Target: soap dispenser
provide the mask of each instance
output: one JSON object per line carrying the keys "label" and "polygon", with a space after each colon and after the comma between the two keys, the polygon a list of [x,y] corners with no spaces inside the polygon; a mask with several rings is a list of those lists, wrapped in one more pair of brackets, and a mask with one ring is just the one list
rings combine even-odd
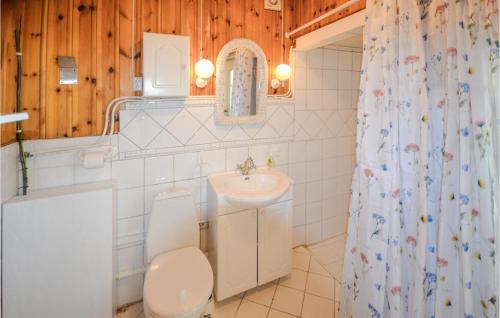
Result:
{"label": "soap dispenser", "polygon": [[270,169],[274,167],[274,159],[272,153],[273,152],[270,152],[267,159],[266,164],[269,170]]}

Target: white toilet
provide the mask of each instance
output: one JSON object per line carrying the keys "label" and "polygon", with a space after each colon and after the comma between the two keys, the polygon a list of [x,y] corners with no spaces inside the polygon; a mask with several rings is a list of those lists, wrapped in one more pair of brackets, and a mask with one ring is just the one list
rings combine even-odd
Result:
{"label": "white toilet", "polygon": [[197,220],[196,211],[191,193],[185,189],[172,189],[156,196],[152,207],[146,239],[146,255],[149,265],[146,273],[143,294],[144,313],[146,318],[199,318],[204,312],[211,299],[213,284],[213,273],[210,265],[206,257],[199,249],[199,226]]}

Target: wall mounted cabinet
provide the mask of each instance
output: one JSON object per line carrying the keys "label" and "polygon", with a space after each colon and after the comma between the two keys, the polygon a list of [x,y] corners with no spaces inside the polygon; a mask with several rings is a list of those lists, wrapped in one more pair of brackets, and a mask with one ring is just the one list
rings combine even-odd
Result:
{"label": "wall mounted cabinet", "polygon": [[189,76],[190,38],[187,36],[170,35],[144,32],[143,35],[143,96],[154,96],[163,97],[168,96],[185,97],[189,95]]}

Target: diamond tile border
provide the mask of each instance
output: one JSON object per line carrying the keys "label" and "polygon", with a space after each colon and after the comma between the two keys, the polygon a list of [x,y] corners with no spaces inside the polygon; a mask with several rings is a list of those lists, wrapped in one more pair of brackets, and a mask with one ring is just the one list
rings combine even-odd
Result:
{"label": "diamond tile border", "polygon": [[159,134],[162,129],[161,125],[159,124],[144,111],[139,111],[127,123],[120,131],[120,136],[124,136],[136,145],[141,149],[145,149],[146,146]]}
{"label": "diamond tile border", "polygon": [[[293,129],[295,125],[295,113],[293,100],[279,101],[274,101],[268,104],[265,124],[251,124],[217,125],[214,120],[215,104],[210,102],[202,103],[195,100],[177,101],[171,101],[164,103],[151,105],[135,102],[127,105],[124,109],[120,111],[120,115],[127,119],[119,134],[119,139],[123,140],[124,147],[119,147],[119,158],[130,158],[140,156],[224,148],[229,147],[292,141],[294,136]],[[152,133],[136,129],[130,132],[130,127],[138,120],[139,116],[146,116],[153,121],[150,127],[143,127],[144,130],[153,129]],[[143,135],[154,136],[146,141],[142,140]],[[168,140],[161,141],[157,138],[163,138],[168,135]]]}

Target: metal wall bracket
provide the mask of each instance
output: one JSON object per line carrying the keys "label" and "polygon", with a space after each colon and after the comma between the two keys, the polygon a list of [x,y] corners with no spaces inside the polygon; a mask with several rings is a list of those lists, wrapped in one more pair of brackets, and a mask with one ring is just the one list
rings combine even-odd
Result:
{"label": "metal wall bracket", "polygon": [[74,56],[58,56],[57,61],[59,68],[59,84],[64,85],[69,85],[77,83],[77,72],[76,61]]}
{"label": "metal wall bracket", "polygon": [[199,222],[200,231],[201,230],[208,229],[209,227],[209,222],[207,221],[201,221],[203,222]]}

